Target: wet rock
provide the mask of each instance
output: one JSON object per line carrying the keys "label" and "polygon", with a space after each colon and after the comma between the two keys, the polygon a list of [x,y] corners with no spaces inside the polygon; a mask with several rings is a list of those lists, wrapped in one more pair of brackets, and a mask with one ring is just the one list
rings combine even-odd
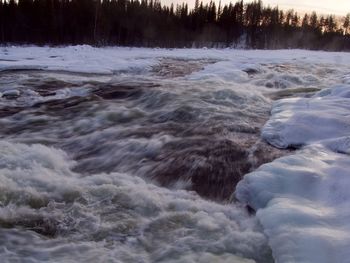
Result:
{"label": "wet rock", "polygon": [[149,88],[159,87],[160,85],[152,83],[145,83],[132,85],[128,85],[116,83],[114,84],[102,84],[95,85],[92,89],[92,93],[106,100],[121,99],[136,99],[138,98],[143,94],[145,89],[151,89]]}
{"label": "wet rock", "polygon": [[273,88],[274,86],[274,84],[270,82],[268,82],[264,85],[268,88]]}
{"label": "wet rock", "polygon": [[14,99],[20,96],[20,91],[15,89],[12,89],[8,90],[2,92],[2,97],[4,97],[8,99]]}
{"label": "wet rock", "polygon": [[20,107],[3,107],[5,108],[0,108],[0,118],[7,117],[17,113],[21,111],[22,110],[24,109]]}
{"label": "wet rock", "polygon": [[77,87],[78,85],[71,83],[55,79],[50,79],[52,80],[47,80],[40,82],[36,83],[30,82],[29,81],[24,84],[33,89],[43,97],[56,95],[56,91],[57,91],[64,88],[71,87]]}
{"label": "wet rock", "polygon": [[188,138],[178,142],[171,142],[165,145],[158,156],[155,157],[149,164],[151,168],[144,175],[153,178],[162,185],[168,187],[175,185],[179,182],[189,182],[187,189],[195,191],[203,197],[217,201],[229,201],[236,184],[240,181],[245,174],[255,169],[263,164],[290,153],[290,151],[276,149],[263,141],[259,141],[258,136],[249,138],[242,136],[241,140],[239,136],[233,141],[228,139],[212,138]]}
{"label": "wet rock", "polygon": [[98,88],[93,91],[94,94],[102,98],[107,100],[118,99],[124,99],[132,97],[134,98],[139,97],[142,93],[142,88],[140,87],[126,86],[104,86],[99,88]]}
{"label": "wet rock", "polygon": [[286,89],[278,91],[271,93],[265,95],[269,96],[271,99],[275,100],[292,97],[306,97],[311,96],[321,90],[318,88],[294,88],[292,89]]}
{"label": "wet rock", "polygon": [[159,123],[169,122],[172,121],[178,123],[188,123],[197,121],[200,114],[199,110],[189,106],[181,106],[172,111],[166,112],[163,114],[152,116],[152,122]]}
{"label": "wet rock", "polygon": [[156,75],[161,77],[168,78],[182,77],[201,70],[207,65],[210,64],[217,62],[216,60],[188,60],[176,59],[164,58],[166,59],[162,59],[158,65],[153,67],[152,72]]}
{"label": "wet rock", "polygon": [[247,73],[249,76],[254,75],[260,73],[260,71],[258,69],[254,68],[246,68],[242,70]]}
{"label": "wet rock", "polygon": [[[42,102],[37,103],[33,105],[33,108],[41,108],[44,110],[56,111],[56,113],[59,113],[59,110],[70,109],[71,109],[78,106],[83,103],[96,100],[100,99],[96,96],[90,96],[82,97],[78,96],[74,96],[69,98],[59,99],[50,100]],[[82,109],[78,108],[77,108],[78,111]]]}
{"label": "wet rock", "polygon": [[208,139],[202,138],[200,139],[191,139],[176,143],[170,143],[163,148],[163,153],[156,158],[157,163],[151,173],[151,177],[157,180],[163,185],[171,185],[179,180],[191,182],[191,189],[205,197],[216,200],[228,200],[232,192],[233,187],[237,184],[244,174],[248,172],[251,166],[248,160],[248,152],[240,145],[232,141],[225,139]]}
{"label": "wet rock", "polygon": [[263,164],[271,162],[274,160],[283,156],[291,154],[295,149],[279,149],[274,147],[262,140],[257,139],[257,142],[252,146],[251,146],[249,150],[250,152],[249,160],[250,158],[251,167],[250,171],[252,171],[256,169]]}
{"label": "wet rock", "polygon": [[51,218],[46,218],[39,216],[38,216],[31,215],[26,218],[25,217],[21,218],[13,218],[5,220],[4,219],[0,219],[0,226],[6,228],[10,228],[19,227],[24,228],[24,229],[33,231],[44,236],[52,238],[56,236],[58,233],[58,221],[55,220]]}

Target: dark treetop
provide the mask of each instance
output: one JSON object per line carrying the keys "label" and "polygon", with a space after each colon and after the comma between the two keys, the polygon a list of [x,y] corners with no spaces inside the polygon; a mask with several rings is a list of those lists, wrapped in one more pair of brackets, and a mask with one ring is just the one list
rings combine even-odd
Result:
{"label": "dark treetop", "polygon": [[197,0],[194,9],[190,10],[186,4],[174,6],[162,6],[159,1],[135,0],[24,0],[16,1],[12,0],[8,2],[0,2],[0,44],[48,44],[52,45],[73,44],[110,45],[160,47],[233,47],[267,49],[294,48],[334,50],[350,50],[350,14],[343,18],[337,18],[331,15],[327,16],[318,16],[315,12],[301,16],[292,10],[284,11],[274,8],[264,6],[261,1],[250,3],[237,2],[218,6],[213,2],[205,5]]}

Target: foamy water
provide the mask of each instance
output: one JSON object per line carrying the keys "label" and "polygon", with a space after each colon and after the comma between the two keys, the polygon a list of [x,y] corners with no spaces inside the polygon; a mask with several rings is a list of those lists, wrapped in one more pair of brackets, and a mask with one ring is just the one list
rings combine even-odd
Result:
{"label": "foamy water", "polygon": [[[287,262],[282,256],[300,252],[293,248],[280,251],[274,230],[270,230],[272,222],[283,223],[277,212],[272,211],[270,215],[275,221],[262,217],[259,209],[265,207],[267,198],[258,193],[266,188],[249,188],[242,183],[239,198],[243,204],[234,201],[235,185],[248,173],[278,157],[293,158],[291,150],[276,149],[260,138],[263,125],[263,138],[278,148],[299,146],[326,139],[322,147],[332,144],[334,136],[320,136],[303,131],[304,137],[284,126],[298,127],[291,123],[292,115],[303,114],[296,105],[314,105],[314,116],[305,118],[305,122],[311,122],[321,111],[334,113],[333,104],[340,108],[347,102],[333,102],[331,96],[342,94],[344,100],[350,68],[345,54],[295,51],[167,50],[112,48],[98,49],[86,46],[61,48],[1,48],[0,59],[0,227],[0,255],[5,262],[227,262],[274,262]],[[248,213],[245,203],[259,211],[257,216]],[[293,97],[276,103],[270,120],[270,111],[275,99]],[[262,197],[251,199],[246,197],[255,193]],[[342,130],[338,136],[346,137],[347,131]],[[317,128],[317,122],[312,130],[327,133]],[[347,125],[347,121],[339,122],[339,126]],[[341,84],[337,89],[325,90]],[[305,162],[300,169],[308,169]],[[308,150],[304,153],[314,159]],[[337,132],[340,128],[331,124]],[[315,174],[323,169],[315,168]]]}

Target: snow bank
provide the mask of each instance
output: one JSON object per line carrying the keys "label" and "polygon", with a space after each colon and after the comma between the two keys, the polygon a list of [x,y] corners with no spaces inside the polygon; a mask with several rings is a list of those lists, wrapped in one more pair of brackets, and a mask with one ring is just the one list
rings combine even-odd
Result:
{"label": "snow bank", "polygon": [[294,98],[277,101],[273,106],[271,118],[263,128],[262,135],[270,144],[280,148],[306,146],[294,154],[276,160],[245,176],[243,180],[237,185],[236,194],[238,199],[254,208],[267,236],[276,262],[320,263],[333,262],[349,262],[350,254],[350,211],[349,207],[350,197],[350,85],[343,84],[329,89],[322,90],[311,98]]}
{"label": "snow bank", "polygon": [[315,262],[319,263],[334,262],[347,262],[350,257],[350,211],[349,207],[350,197],[350,160],[349,156],[335,153],[319,145],[313,145],[306,148],[294,155],[278,159],[271,163],[262,166],[256,171],[245,176],[244,180],[238,184],[236,194],[238,199],[250,205],[257,210],[257,216],[269,238],[269,242],[276,262]]}
{"label": "snow bank", "polygon": [[286,148],[290,146],[299,146],[316,142],[327,139],[333,139],[350,135],[350,86],[344,85],[331,89],[323,90],[311,98],[294,98],[277,101],[273,106],[271,118],[264,127],[262,133],[262,137],[274,146],[281,148]]}
{"label": "snow bank", "polygon": [[[102,48],[96,48],[85,45],[79,46],[71,46],[58,48],[44,47],[16,47],[16,46],[0,48],[0,70],[38,69],[68,71],[75,72],[88,73],[111,74],[117,72],[130,71],[139,72],[144,70],[148,70],[157,63],[159,58],[194,59],[210,59],[228,61],[228,63],[219,64],[211,67],[214,72],[222,70],[224,78],[228,78],[230,71],[229,67],[240,70],[245,71],[252,69],[259,71],[261,63],[268,63],[323,64],[350,65],[350,54],[345,53],[325,52],[308,51],[300,50],[285,50],[265,51],[261,50],[203,49],[157,49],[135,48],[116,47]],[[243,77],[233,70],[234,75],[240,79]]]}

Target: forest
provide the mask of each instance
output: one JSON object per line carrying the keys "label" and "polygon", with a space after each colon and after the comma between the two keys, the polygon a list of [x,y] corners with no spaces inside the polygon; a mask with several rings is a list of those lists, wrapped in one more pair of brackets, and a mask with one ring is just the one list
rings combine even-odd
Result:
{"label": "forest", "polygon": [[1,45],[15,44],[60,45],[73,44],[88,44],[98,46],[114,45],[125,46],[164,47],[170,48],[199,47],[270,49],[291,48],[296,48],[320,50],[350,51],[350,13],[344,17],[337,17],[333,15],[320,15],[315,12],[304,14],[299,14],[293,10],[281,10],[277,7],[266,6],[260,1],[245,3],[241,1],[224,5],[213,2],[205,4],[197,0],[193,9],[186,4],[165,6],[156,0],[17,0],[0,1],[0,41]]}

